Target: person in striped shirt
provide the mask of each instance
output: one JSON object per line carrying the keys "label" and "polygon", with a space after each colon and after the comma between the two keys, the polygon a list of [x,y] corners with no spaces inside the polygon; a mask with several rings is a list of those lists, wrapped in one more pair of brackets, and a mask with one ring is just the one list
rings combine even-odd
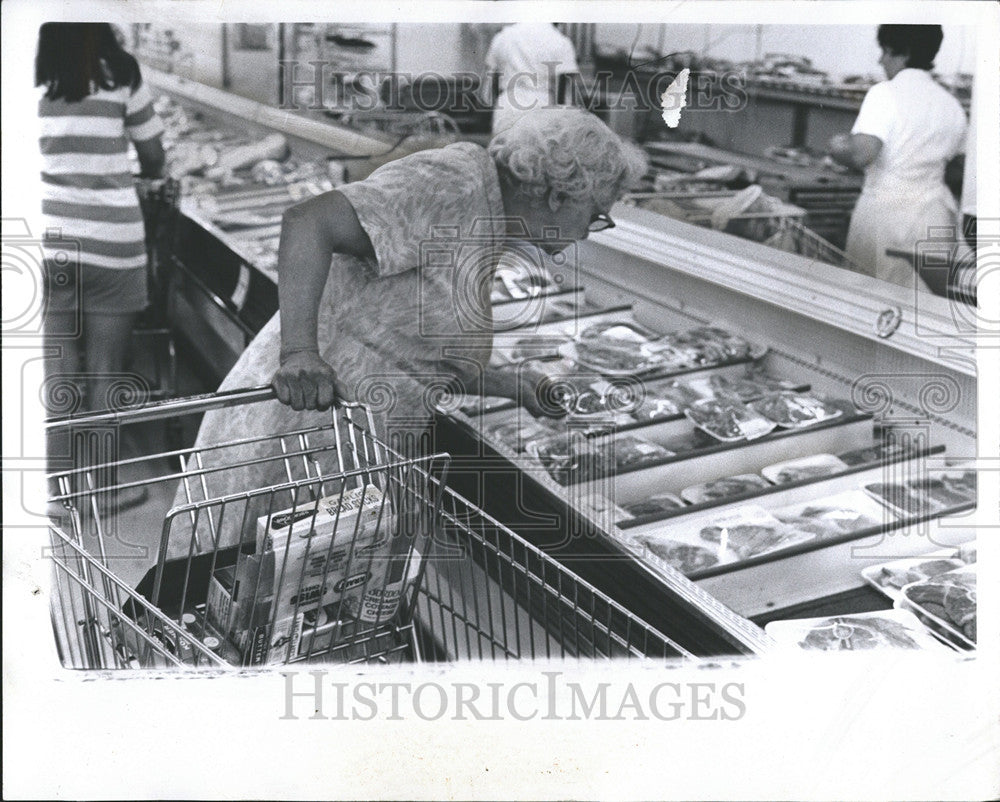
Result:
{"label": "person in striped shirt", "polygon": [[[156,115],[136,59],[122,48],[110,23],[43,23],[37,48],[35,86],[44,88],[40,103],[44,235],[43,246],[46,295],[46,334],[59,352],[49,371],[75,384],[86,410],[113,407],[112,393],[116,379],[121,379],[136,317],[147,305],[147,261],[144,226],[128,150],[130,141],[136,150],[143,177],[157,178],[163,169],[162,124]],[[78,254],[78,258],[66,260],[66,253]]]}

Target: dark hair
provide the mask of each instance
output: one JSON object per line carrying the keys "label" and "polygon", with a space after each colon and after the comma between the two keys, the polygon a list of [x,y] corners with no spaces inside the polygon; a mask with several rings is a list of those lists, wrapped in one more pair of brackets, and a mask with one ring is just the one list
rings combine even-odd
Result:
{"label": "dark hair", "polygon": [[46,98],[53,100],[63,98],[68,102],[78,102],[99,88],[112,89],[126,85],[135,90],[142,82],[137,60],[122,48],[111,25],[107,23],[77,23],[47,22],[40,27],[35,67],[35,86],[46,85]]}
{"label": "dark hair", "polygon": [[943,33],[941,25],[882,25],[878,27],[877,38],[879,46],[897,55],[907,55],[906,67],[930,70],[933,66],[933,61],[938,52],[943,39]]}

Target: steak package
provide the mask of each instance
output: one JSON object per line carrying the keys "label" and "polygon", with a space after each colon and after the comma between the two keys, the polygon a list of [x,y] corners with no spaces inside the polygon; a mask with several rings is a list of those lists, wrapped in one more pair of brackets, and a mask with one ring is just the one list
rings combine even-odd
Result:
{"label": "steak package", "polygon": [[654,535],[640,535],[635,538],[635,542],[646,548],[653,555],[686,575],[690,575],[717,564],[719,559],[712,549],[701,546],[682,543],[665,538],[659,538]]}
{"label": "steak package", "polygon": [[876,464],[895,460],[913,452],[910,447],[892,443],[886,444],[874,444],[870,446],[843,452],[837,455],[840,460],[849,466]]}
{"label": "steak package", "polygon": [[704,541],[717,544],[722,551],[729,550],[742,560],[816,539],[815,532],[802,530],[782,522],[761,507],[747,505],[715,520],[711,524],[700,529],[699,536]]}
{"label": "steak package", "polygon": [[954,635],[960,645],[974,646],[977,640],[977,572],[974,566],[965,567],[904,586],[901,590],[902,599],[919,614],[927,616],[932,623],[943,625],[946,634]]}
{"label": "steak package", "polygon": [[772,377],[760,371],[755,371],[747,376],[733,377],[718,373],[702,379],[692,379],[689,383],[690,387],[704,397],[734,398],[746,403],[776,392],[797,390],[796,385],[792,382]]}
{"label": "steak package", "polygon": [[638,421],[647,421],[679,416],[691,405],[702,398],[689,384],[672,380],[660,380],[645,384],[642,393],[642,399],[632,413],[632,417]]}
{"label": "steak package", "polygon": [[894,560],[883,564],[870,566],[861,571],[864,580],[893,600],[900,598],[902,588],[910,584],[923,581],[962,567],[965,563],[956,557],[940,555],[927,555],[922,557]]}
{"label": "steak package", "polygon": [[843,411],[835,405],[810,395],[787,392],[769,394],[750,403],[749,407],[765,418],[784,428],[801,428],[836,418],[842,415]]}
{"label": "steak package", "polygon": [[775,484],[783,484],[835,474],[847,470],[848,466],[838,458],[830,454],[817,454],[768,466],[762,469],[761,473],[766,479]]}
{"label": "steak package", "polygon": [[672,452],[659,445],[632,435],[622,435],[615,437],[586,438],[571,432],[565,432],[530,444],[527,449],[528,453],[542,464],[555,481],[564,485],[590,480],[642,467],[672,456]]}
{"label": "steak package", "polygon": [[932,650],[943,651],[945,647],[929,635],[918,619],[911,613],[904,610],[888,610],[835,616],[823,618],[799,619],[769,622],[764,630],[781,646],[806,650],[833,651],[854,651],[880,649]]}
{"label": "steak package", "polygon": [[864,491],[892,511],[900,515],[908,517],[919,517],[941,511],[944,507],[930,496],[919,492],[903,484],[893,483],[871,483],[864,486]]}
{"label": "steak package", "polygon": [[685,507],[684,501],[673,493],[660,493],[642,500],[622,505],[622,509],[634,517],[640,517],[657,515],[677,509]]}
{"label": "steak package", "polygon": [[685,410],[685,414],[698,428],[722,442],[731,442],[756,439],[770,433],[777,425],[740,402],[730,399],[704,399],[693,404]]}
{"label": "steak package", "polygon": [[752,473],[719,479],[687,488],[681,491],[681,497],[690,504],[701,504],[753,492],[771,487],[771,485],[759,476]]}
{"label": "steak package", "polygon": [[705,326],[667,334],[657,342],[657,346],[669,350],[691,364],[697,366],[705,366],[721,364],[747,358],[751,355],[751,344],[743,338],[716,327]]}

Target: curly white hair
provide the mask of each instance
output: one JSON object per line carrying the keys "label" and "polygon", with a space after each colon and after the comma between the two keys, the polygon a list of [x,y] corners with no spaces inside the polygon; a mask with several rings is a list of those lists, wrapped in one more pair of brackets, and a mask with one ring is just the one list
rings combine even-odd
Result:
{"label": "curly white hair", "polygon": [[608,208],[647,171],[647,158],[640,148],[622,139],[590,112],[579,109],[542,109],[525,113],[510,127],[495,136],[489,144],[488,151],[501,173],[532,198],[543,199],[548,193],[573,200],[593,200],[603,208]]}

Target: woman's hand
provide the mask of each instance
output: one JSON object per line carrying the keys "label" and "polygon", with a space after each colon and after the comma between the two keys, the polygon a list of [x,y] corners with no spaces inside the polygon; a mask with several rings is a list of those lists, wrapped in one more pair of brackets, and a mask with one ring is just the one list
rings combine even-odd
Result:
{"label": "woman's hand", "polygon": [[325,410],[344,397],[338,378],[332,367],[323,360],[317,351],[305,350],[292,353],[281,359],[281,366],[275,373],[271,383],[280,401],[297,411],[306,410]]}

